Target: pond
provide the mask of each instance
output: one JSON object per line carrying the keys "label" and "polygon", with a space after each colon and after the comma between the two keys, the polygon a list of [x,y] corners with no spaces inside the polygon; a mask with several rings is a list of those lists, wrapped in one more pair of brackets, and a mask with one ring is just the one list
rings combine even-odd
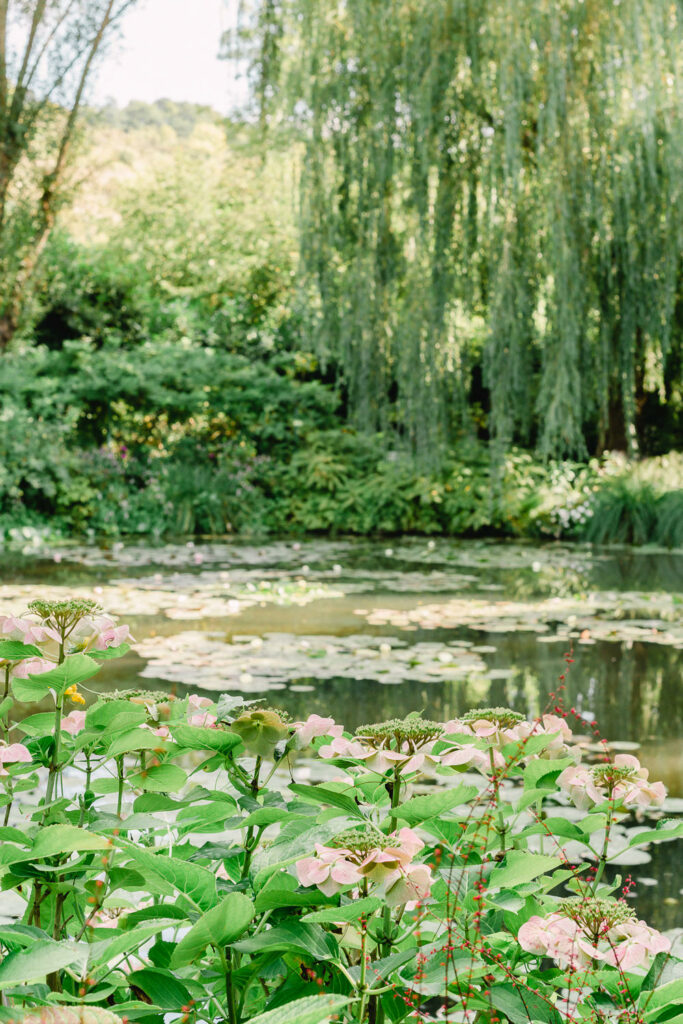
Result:
{"label": "pond", "polygon": [[[552,709],[559,697],[573,711],[572,728],[594,742],[592,721],[615,750],[635,750],[654,778],[662,779],[670,790],[665,813],[683,812],[681,652],[683,648],[683,554],[660,551],[401,538],[388,541],[293,541],[258,544],[181,542],[157,547],[115,544],[108,548],[80,545],[5,556],[0,583],[0,613],[15,612],[38,594],[96,596],[105,609],[129,623],[138,642],[134,652],[106,666],[96,684],[110,690],[138,685],[182,694],[193,691],[242,693],[247,699],[262,697],[299,719],[313,712],[331,716],[349,728],[421,709],[427,717],[444,720],[475,706],[506,705],[532,715]],[[673,843],[652,847],[646,863],[624,860],[618,870],[639,873],[639,910],[662,928],[675,926],[681,893],[674,871],[676,852]]]}

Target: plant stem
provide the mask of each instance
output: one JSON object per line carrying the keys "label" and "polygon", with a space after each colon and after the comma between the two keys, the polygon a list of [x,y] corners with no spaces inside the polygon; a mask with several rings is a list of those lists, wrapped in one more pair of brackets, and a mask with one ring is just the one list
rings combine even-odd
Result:
{"label": "plant stem", "polygon": [[360,966],[359,989],[360,999],[359,1003],[358,1018],[359,1024],[364,1024],[368,997],[367,974],[367,928],[368,924],[367,920],[363,920],[361,934],[361,953]]}
{"label": "plant stem", "polygon": [[239,1024],[239,1017],[236,1004],[232,975],[232,969],[231,950],[228,948],[218,950],[225,977],[225,984],[228,1012],[228,1018],[229,1024]]}
{"label": "plant stem", "polygon": [[494,799],[498,822],[497,830],[499,835],[501,853],[505,853],[506,849],[505,834],[506,836],[506,827],[501,806],[499,790],[499,780],[494,761],[493,749],[489,747],[489,752],[492,774],[492,779],[494,790]]}
{"label": "plant stem", "polygon": [[610,838],[612,823],[613,800],[610,794],[609,809],[605,829],[605,837],[601,853],[599,858],[598,865],[592,887],[592,895],[596,894],[598,886],[603,874],[607,860],[608,847]]}
{"label": "plant stem", "polygon": [[121,820],[122,812],[123,790],[124,786],[123,757],[116,758],[118,783],[117,804],[117,817]]}
{"label": "plant stem", "polygon": [[[44,825],[48,813],[48,809],[52,801],[57,774],[59,770],[59,761],[61,737],[61,725],[64,697],[63,693],[58,693],[56,701],[54,731],[54,747],[48,770],[48,776],[44,809],[40,825]],[[64,636],[62,632],[62,640],[59,647],[58,666],[64,662]]]}

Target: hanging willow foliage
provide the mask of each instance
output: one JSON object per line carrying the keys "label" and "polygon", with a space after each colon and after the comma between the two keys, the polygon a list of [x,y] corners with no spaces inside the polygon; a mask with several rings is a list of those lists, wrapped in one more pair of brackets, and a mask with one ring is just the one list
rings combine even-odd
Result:
{"label": "hanging willow foliage", "polygon": [[471,423],[472,371],[481,366],[490,404],[488,430],[502,443],[534,443],[547,455],[584,455],[588,448],[635,447],[637,411],[646,394],[679,387],[681,337],[675,328],[683,223],[682,12],[673,0],[264,0],[250,7],[241,38],[251,44],[252,71],[264,119],[294,126],[306,143],[301,180],[301,269],[315,310],[314,333],[319,350],[342,366],[355,422],[365,429],[393,427],[421,451],[433,451]]}

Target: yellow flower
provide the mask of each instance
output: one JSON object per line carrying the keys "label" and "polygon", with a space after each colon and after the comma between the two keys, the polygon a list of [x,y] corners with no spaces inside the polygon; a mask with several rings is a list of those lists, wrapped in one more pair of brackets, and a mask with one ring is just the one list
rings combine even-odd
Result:
{"label": "yellow flower", "polygon": [[84,705],[86,702],[83,696],[79,692],[75,684],[65,689],[65,696],[69,698],[73,703]]}

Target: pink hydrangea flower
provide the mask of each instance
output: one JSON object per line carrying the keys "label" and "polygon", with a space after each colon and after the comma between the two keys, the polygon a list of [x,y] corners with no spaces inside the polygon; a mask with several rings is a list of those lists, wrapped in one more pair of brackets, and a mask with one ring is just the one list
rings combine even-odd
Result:
{"label": "pink hydrangea flower", "polygon": [[533,916],[518,930],[518,941],[524,950],[535,954],[552,958],[562,967],[568,967],[576,969],[589,966],[597,952],[594,946],[582,935],[579,925],[574,921],[556,912],[547,917]]}
{"label": "pink hydrangea flower", "polygon": [[316,856],[299,860],[296,865],[297,876],[301,885],[306,886],[316,885],[327,896],[332,896],[349,885],[358,884],[362,878],[358,866],[347,859],[348,850],[326,847],[321,844],[315,844]]}
{"label": "pink hydrangea flower", "polygon": [[35,675],[41,675],[51,671],[56,667],[54,662],[41,658],[35,657],[26,659],[14,663],[10,673],[12,677],[20,679],[25,679]]}
{"label": "pink hydrangea flower", "polygon": [[407,867],[424,845],[422,841],[412,829],[406,827],[388,837],[396,839],[393,845],[371,850],[361,863],[360,868],[362,875],[372,882],[382,882],[389,874],[394,875],[397,870]]}
{"label": "pink hydrangea flower", "polygon": [[72,710],[69,714],[62,718],[61,725],[61,729],[72,735],[74,735],[83,729],[85,725],[86,712],[81,710]]}
{"label": "pink hydrangea flower", "polygon": [[499,751],[492,748],[487,752],[476,747],[466,745],[441,755],[440,759],[442,766],[455,767],[464,765],[474,767],[484,774],[490,775],[492,769],[491,760],[493,757],[493,765],[496,769],[505,767],[505,759]]}
{"label": "pink hydrangea flower", "polygon": [[28,645],[30,644],[39,645],[51,641],[59,643],[60,637],[56,630],[28,619],[11,616],[0,618],[0,632],[5,638],[18,641]]}
{"label": "pink hydrangea flower", "polygon": [[384,898],[388,907],[394,907],[423,900],[429,896],[431,890],[432,878],[429,867],[424,864],[409,864],[394,873],[392,877],[385,881],[384,892]]}
{"label": "pink hydrangea flower", "polygon": [[405,773],[421,770],[427,761],[438,763],[439,759],[431,754],[434,743],[425,744],[418,752],[391,749],[383,746],[378,747],[339,735],[333,739],[331,743],[320,747],[318,753],[324,759],[339,757],[347,757],[363,761],[366,768],[381,775],[397,766]]}
{"label": "pink hydrangea flower", "polygon": [[670,940],[644,922],[636,919],[623,902],[592,897],[568,899],[565,906],[545,917],[533,916],[519,929],[518,940],[523,949],[540,956],[547,956],[555,960],[560,966],[572,968],[598,968],[601,962],[626,970],[636,967],[645,967],[650,959],[660,952],[667,952],[671,946]]}
{"label": "pink hydrangea flower", "polygon": [[216,728],[217,724],[217,720],[216,716],[204,710],[213,706],[213,702],[207,698],[193,694],[188,697],[188,723],[193,726],[208,728]]}
{"label": "pink hydrangea flower", "polygon": [[4,764],[25,763],[32,763],[32,757],[29,751],[23,744],[19,743],[10,744],[0,743],[0,775],[4,776],[9,775]]}
{"label": "pink hydrangea flower", "polygon": [[643,920],[634,920],[615,925],[606,936],[610,948],[598,955],[605,962],[619,967],[623,970],[629,970],[635,967],[645,967],[650,959],[660,952],[669,952],[672,943],[666,936],[649,926]]}
{"label": "pink hydrangea flower", "polygon": [[114,617],[102,614],[82,618],[71,633],[69,639],[72,651],[105,650],[119,647],[128,640],[132,639],[129,627],[125,625],[117,625],[117,621]]}
{"label": "pink hydrangea flower", "polygon": [[358,740],[350,740],[341,735],[334,738],[331,743],[320,747],[318,752],[321,757],[325,759],[329,759],[339,757],[347,757],[362,760],[369,756],[366,748]]}
{"label": "pink hydrangea flower", "polygon": [[660,806],[666,798],[666,790],[662,782],[651,783],[648,778],[648,770],[641,766],[637,758],[626,754],[618,754],[612,762],[590,766],[570,766],[561,773],[557,781],[560,788],[566,791],[576,806],[580,809],[585,810],[596,804],[601,804],[610,798],[628,808],[642,808],[650,806]]}
{"label": "pink hydrangea flower", "polygon": [[316,714],[311,714],[305,721],[293,723],[295,746],[300,749],[310,746],[313,738],[328,736],[334,739],[341,738],[343,731],[343,726],[336,724],[332,717],[322,717]]}
{"label": "pink hydrangea flower", "polygon": [[578,757],[578,748],[569,745],[574,735],[563,717],[552,714],[544,714],[533,722],[522,722],[518,729],[523,740],[532,736],[548,735],[552,737],[547,746],[539,753],[527,755],[527,759],[557,759],[569,756]]}
{"label": "pink hydrangea flower", "polygon": [[412,829],[404,828],[385,838],[370,826],[368,830],[350,829],[339,837],[341,845],[337,847],[328,847],[321,844],[316,844],[316,856],[299,861],[296,868],[301,885],[317,885],[325,895],[333,895],[350,884],[358,888],[362,880],[372,883],[383,896],[388,906],[396,906],[424,898],[429,894],[432,880],[429,866],[411,862],[424,844]]}

